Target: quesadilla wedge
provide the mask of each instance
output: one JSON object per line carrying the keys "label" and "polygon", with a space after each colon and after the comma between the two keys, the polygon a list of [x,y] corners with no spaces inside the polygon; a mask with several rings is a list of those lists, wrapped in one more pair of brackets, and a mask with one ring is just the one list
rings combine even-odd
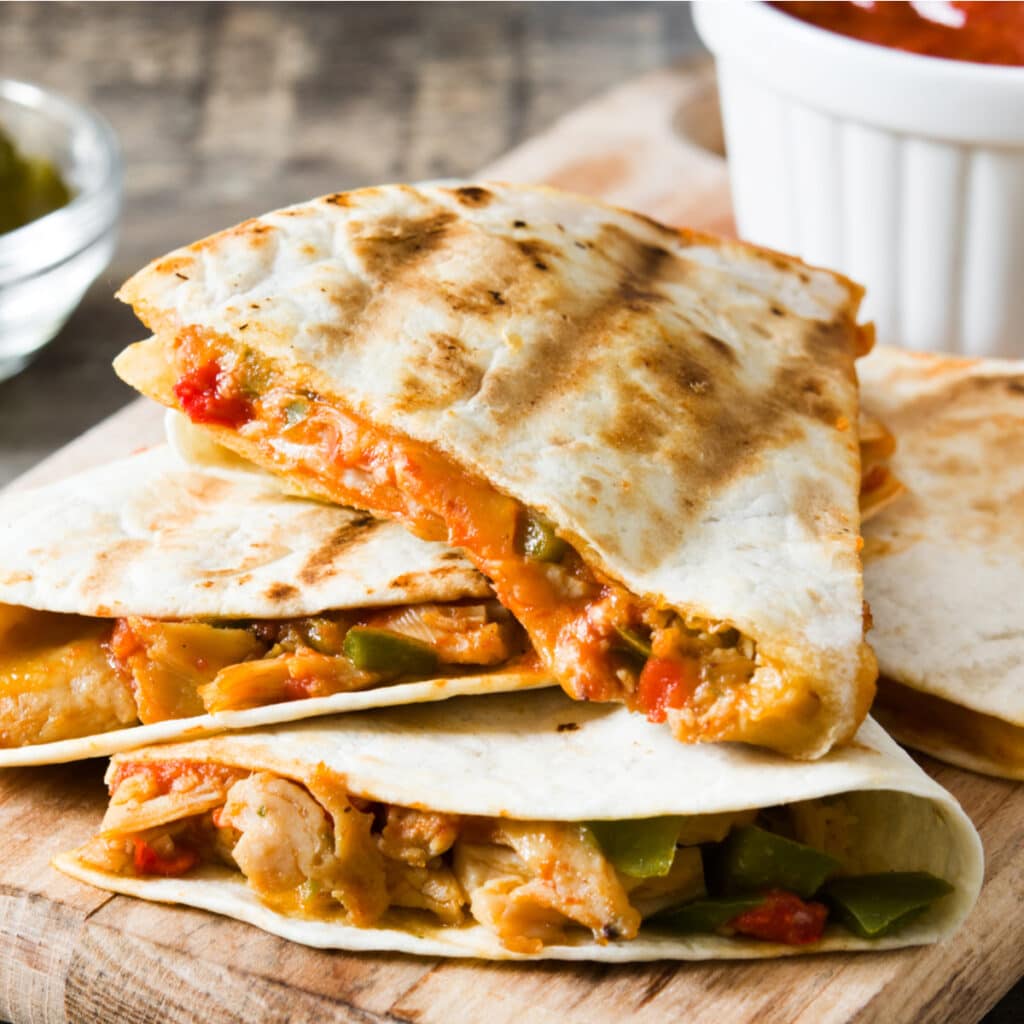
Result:
{"label": "quesadilla wedge", "polygon": [[495,599],[485,579],[456,552],[355,511],[282,495],[277,485],[252,474],[217,474],[186,469],[163,446],[53,484],[0,498],[0,766],[75,760],[166,740],[368,707],[551,684],[539,671],[522,630]]}
{"label": "quesadilla wedge", "polygon": [[961,808],[872,722],[865,723],[853,744],[809,766],[741,745],[686,746],[622,707],[572,703],[557,689],[525,695],[500,695],[340,716],[117,755],[108,770],[111,801],[98,836],[54,863],[71,876],[114,892],[208,909],[310,946],[466,957],[631,960],[771,957],[808,952],[888,948],[932,942],[955,931],[977,897],[982,875],[981,842]]}
{"label": "quesadilla wedge", "polygon": [[669,726],[680,741],[742,740],[811,759],[852,736],[870,704],[876,668],[864,635],[859,536],[858,398],[853,359],[870,346],[870,334],[855,323],[862,289],[844,278],[766,250],[660,225],[645,218],[549,189],[489,185],[383,187],[333,195],[255,219],[157,260],[120,291],[156,336],[124,351],[114,367],[128,383],[207,428],[218,442],[286,478],[290,488],[396,519],[422,538],[445,540],[464,550],[528,633],[543,662],[575,699],[622,702]]}
{"label": "quesadilla wedge", "polygon": [[864,406],[891,426],[900,439],[891,465],[909,491],[864,526],[865,584],[874,619],[873,640],[882,670],[874,713],[899,741],[959,766],[994,775],[1024,779],[1024,503],[1024,362],[973,360],[880,348],[860,365]]}

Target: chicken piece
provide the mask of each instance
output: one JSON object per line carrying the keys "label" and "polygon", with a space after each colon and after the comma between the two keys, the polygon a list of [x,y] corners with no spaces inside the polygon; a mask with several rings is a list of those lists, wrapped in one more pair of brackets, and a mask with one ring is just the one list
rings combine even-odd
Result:
{"label": "chicken piece", "polygon": [[433,647],[443,664],[494,665],[507,661],[526,647],[522,631],[508,613],[495,603],[494,605],[422,604],[384,611],[367,618],[366,625],[371,628],[384,629],[416,639]]}
{"label": "chicken piece", "polygon": [[617,874],[586,827],[577,823],[500,821],[495,829],[498,840],[512,847],[538,881],[552,894],[551,906],[570,918],[589,927],[599,942],[608,939],[636,937],[641,921],[640,915],[632,906]]}
{"label": "chicken piece", "polygon": [[516,952],[538,953],[544,945],[565,941],[567,927],[572,924],[564,915],[550,907],[550,893],[541,888],[531,888],[529,869],[512,849],[488,843],[459,841],[453,849],[453,872],[469,898],[470,912],[477,921],[495,933],[506,947]]}
{"label": "chicken piece", "polygon": [[244,770],[210,763],[175,760],[162,762],[120,761],[110,786],[111,799],[102,823],[103,834],[137,833],[178,820],[208,812],[222,805],[231,786],[248,773]]}
{"label": "chicken piece", "polygon": [[385,870],[390,903],[395,906],[426,910],[432,912],[446,925],[460,925],[464,918],[463,908],[466,902],[465,894],[452,872],[443,866],[431,868],[406,864],[388,859],[385,863]]}
{"label": "chicken piece", "polygon": [[359,926],[369,926],[386,911],[388,903],[383,857],[371,832],[374,821],[372,812],[359,810],[348,796],[344,778],[320,765],[307,783],[310,792],[327,811],[334,823],[334,859],[329,876],[325,876],[325,886],[329,888],[333,897],[344,905],[353,923]]}
{"label": "chicken piece", "polygon": [[205,709],[212,712],[257,707],[280,702],[361,690],[380,682],[380,675],[358,670],[347,658],[324,655],[306,648],[293,653],[230,665],[221,670],[212,681],[198,688]]}
{"label": "chicken piece", "polygon": [[136,617],[118,620],[111,644],[113,654],[131,678],[140,719],[145,723],[202,715],[206,710],[198,688],[212,681],[219,671],[227,666],[259,657],[265,652],[265,646],[251,630],[215,627],[202,622],[167,622]]}
{"label": "chicken piece", "polygon": [[523,883],[513,878],[496,878],[473,890],[470,896],[470,910],[474,918],[497,935],[505,947],[515,952],[534,954],[540,952],[544,945],[565,943],[567,936],[567,928],[571,923],[562,913],[550,906],[555,894],[540,881]]}
{"label": "chicken piece", "polygon": [[275,897],[311,882],[318,891],[327,891],[345,907],[352,924],[363,927],[372,925],[388,906],[382,858],[370,833],[373,817],[355,810],[342,792],[314,796],[298,784],[263,771],[234,784],[216,820],[218,827],[230,827],[241,833],[232,851],[233,858],[253,889],[263,897]]}
{"label": "chicken piece", "polygon": [[379,841],[380,849],[385,856],[416,867],[425,867],[430,860],[440,856],[451,848],[457,837],[459,820],[456,816],[439,813],[430,813],[394,805],[388,805],[386,815],[386,822]]}
{"label": "chicken piece", "polygon": [[254,890],[261,895],[271,895],[295,889],[317,876],[333,855],[331,823],[322,807],[299,785],[262,771],[239,781],[232,786],[216,819],[218,827],[231,827],[240,834],[232,850],[232,856]]}
{"label": "chicken piece", "polygon": [[138,714],[129,684],[111,665],[104,645],[112,628],[109,621],[0,605],[0,747],[17,747],[102,733],[138,724]]}
{"label": "chicken piece", "polygon": [[[491,824],[491,841],[512,847],[509,851],[490,844],[459,841],[454,848],[455,873],[470,899],[470,911],[477,920],[495,931],[507,947],[521,951],[536,952],[545,942],[562,941],[567,922],[577,922],[590,928],[599,942],[614,938],[634,938],[642,921],[639,912],[632,906],[619,877],[584,825],[569,823],[499,821]],[[476,838],[484,827],[478,820],[467,830]]]}

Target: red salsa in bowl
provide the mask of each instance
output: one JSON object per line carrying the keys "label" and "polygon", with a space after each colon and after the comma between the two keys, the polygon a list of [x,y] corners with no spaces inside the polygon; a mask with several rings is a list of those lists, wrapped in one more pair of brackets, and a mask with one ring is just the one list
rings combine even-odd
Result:
{"label": "red salsa in bowl", "polygon": [[858,40],[923,55],[974,63],[1024,67],[1024,2],[927,2],[914,4],[906,2],[877,2],[869,3],[837,2],[774,2],[769,5],[809,24]]}

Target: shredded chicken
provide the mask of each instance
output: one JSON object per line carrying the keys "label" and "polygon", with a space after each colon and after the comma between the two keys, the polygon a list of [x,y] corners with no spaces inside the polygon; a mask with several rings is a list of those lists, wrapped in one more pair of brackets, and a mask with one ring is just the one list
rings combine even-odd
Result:
{"label": "shredded chicken", "polygon": [[488,604],[461,605],[423,604],[386,611],[367,619],[367,625],[396,632],[428,644],[434,648],[442,662],[453,664],[492,665],[504,662],[521,650],[523,645],[518,628],[508,613],[495,602]]}
{"label": "shredded chicken", "polygon": [[634,938],[640,926],[641,916],[631,905],[620,879],[584,826],[572,823],[501,821],[495,823],[495,839],[512,847],[534,877],[530,884],[531,897],[591,929],[599,941],[616,938]]}
{"label": "shredded chicken", "polygon": [[140,720],[149,723],[204,714],[206,709],[199,694],[199,688],[213,680],[220,669],[261,655],[265,648],[250,630],[218,627],[198,622],[167,622],[136,617],[118,620],[111,645],[114,656],[130,675]]}
{"label": "shredded chicken", "polygon": [[386,822],[380,837],[380,849],[386,856],[416,867],[425,867],[429,861],[440,856],[450,849],[458,835],[458,818],[452,815],[424,812],[408,808],[391,805],[386,810]]}
{"label": "shredded chicken", "polygon": [[373,818],[354,809],[341,795],[334,798],[333,822],[319,802],[300,785],[262,771],[234,784],[216,820],[217,826],[233,828],[240,833],[231,855],[257,893],[273,896],[312,883],[319,889],[329,891],[345,908],[354,925],[371,926],[385,910],[388,903],[382,861],[369,834]]}
{"label": "shredded chicken", "polygon": [[466,903],[466,895],[451,870],[442,866],[433,867],[413,866],[390,859],[384,862],[390,903],[396,906],[426,910],[436,914],[445,925],[460,925],[464,919],[463,907]]}

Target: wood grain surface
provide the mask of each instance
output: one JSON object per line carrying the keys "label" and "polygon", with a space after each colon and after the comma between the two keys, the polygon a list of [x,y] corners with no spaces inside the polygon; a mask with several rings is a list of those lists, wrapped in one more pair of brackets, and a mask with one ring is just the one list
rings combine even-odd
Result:
{"label": "wood grain surface", "polygon": [[[922,759],[925,768],[958,797],[981,831],[987,854],[986,883],[978,906],[954,941],[926,949],[857,956],[830,955],[767,964],[541,965],[491,964],[321,952],[295,946],[246,926],[191,910],[159,907],[102,893],[66,879],[48,867],[49,857],[91,834],[105,802],[101,763],[9,771],[0,776],[0,823],[6,841],[0,849],[0,1014],[12,1021],[225,1022],[342,1021],[365,1022],[579,1022],[756,1021],[760,1024],[978,1021],[1024,971],[1024,787],[983,778]],[[707,68],[654,73],[599,98],[487,169],[508,180],[546,180],[617,200],[667,219],[729,227],[727,189]],[[25,487],[130,451],[160,437],[160,411],[138,401],[17,481]],[[0,32],[0,55],[8,43]]]}

